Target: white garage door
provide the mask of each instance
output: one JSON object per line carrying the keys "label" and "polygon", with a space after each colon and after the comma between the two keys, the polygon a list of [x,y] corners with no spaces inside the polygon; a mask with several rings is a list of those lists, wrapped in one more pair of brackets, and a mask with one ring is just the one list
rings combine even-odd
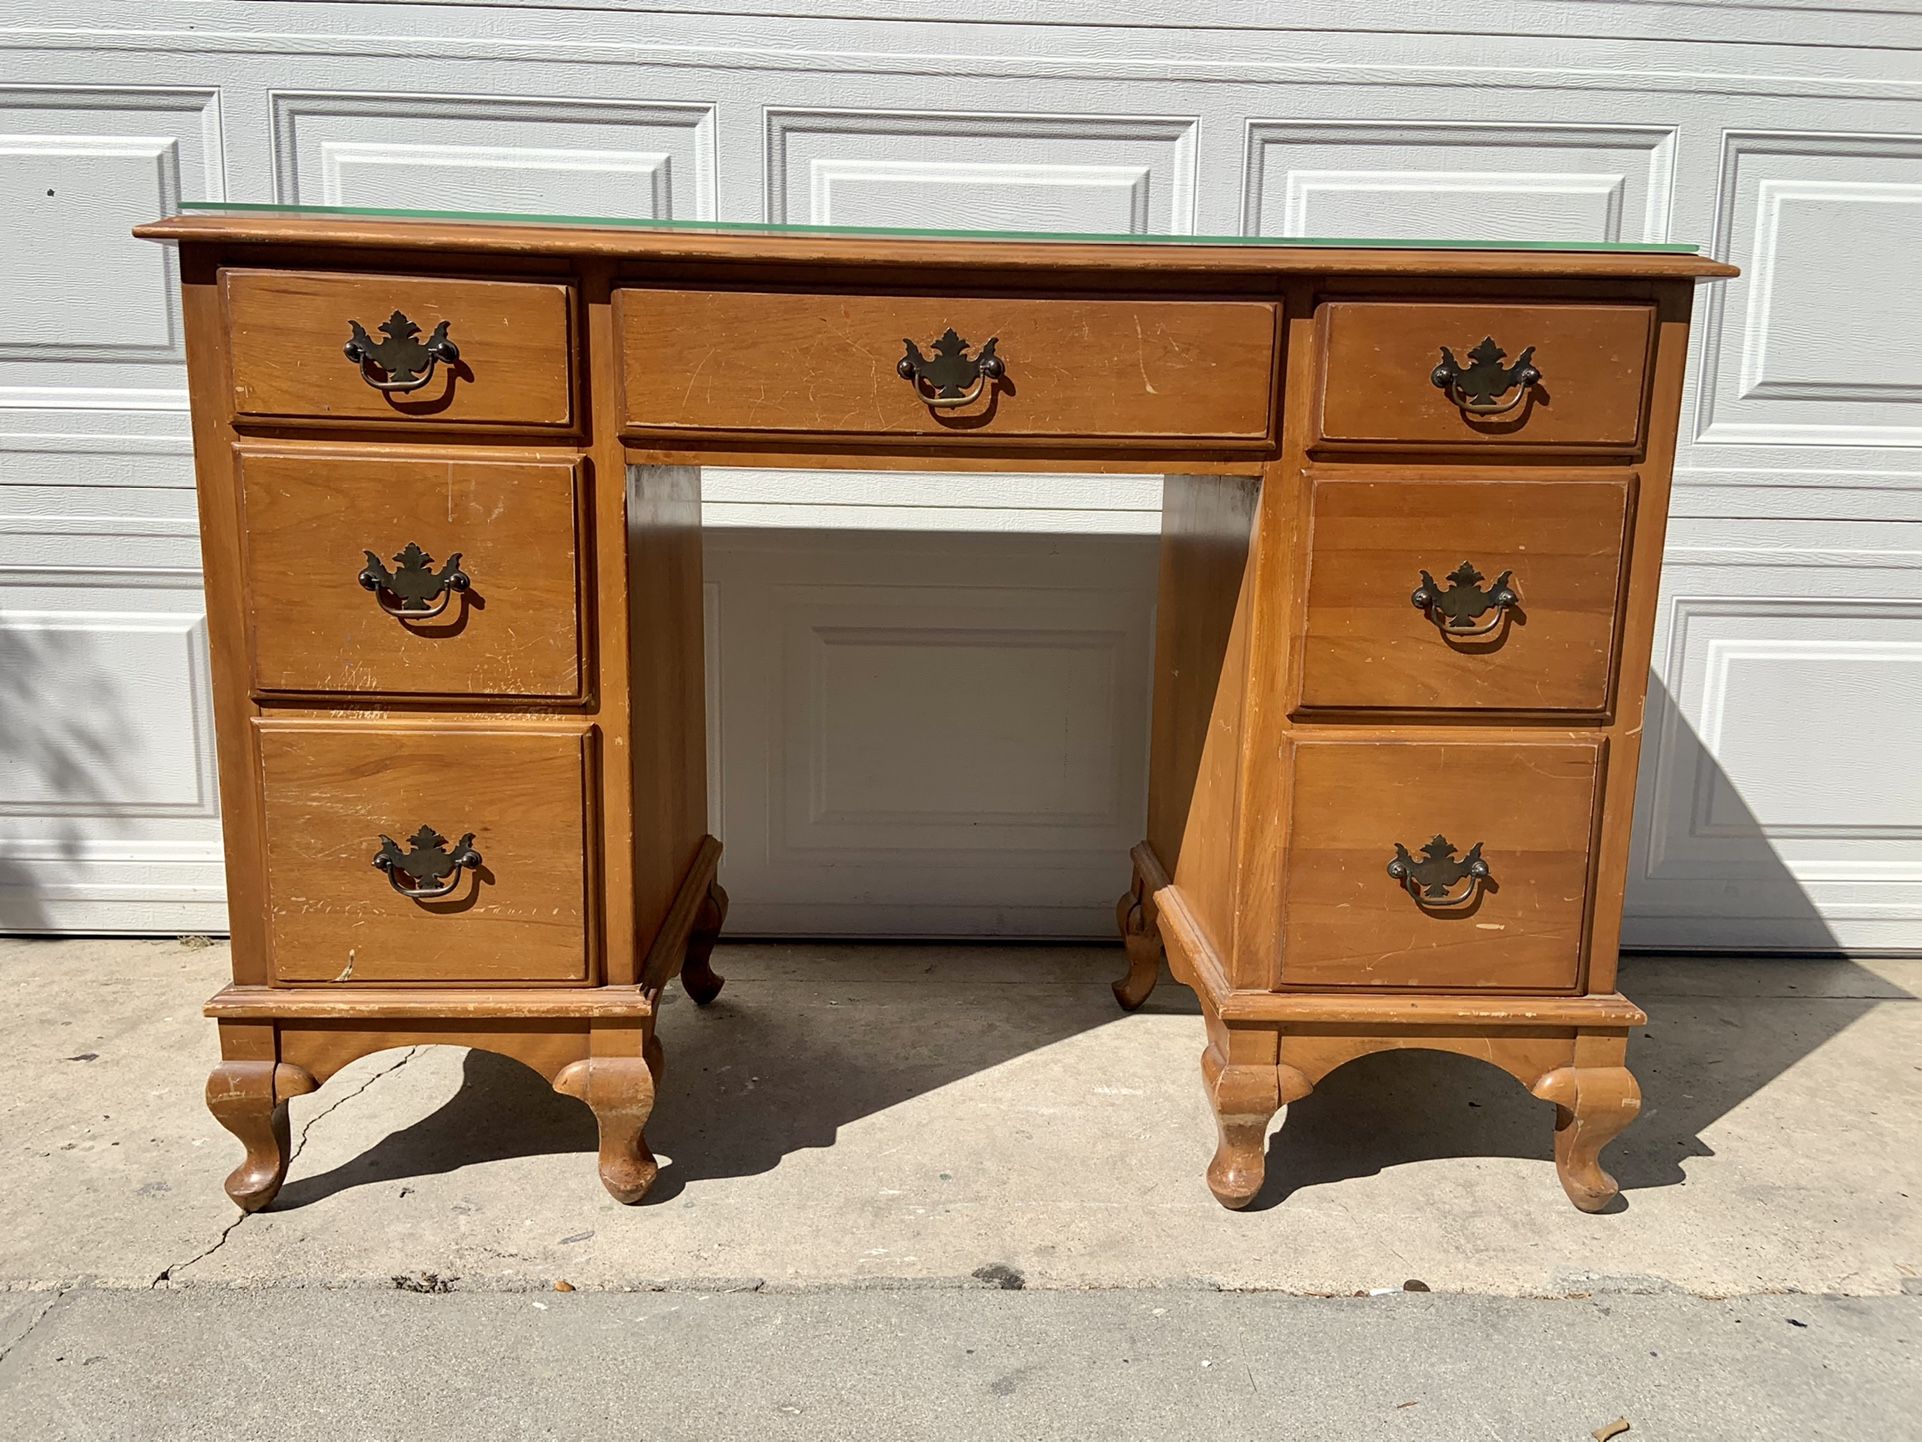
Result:
{"label": "white garage door", "polygon": [[[1490,9],[1329,0],[1299,24],[1270,0],[1184,0],[1171,6],[1020,0],[706,0],[705,5],[270,3],[0,0],[0,922],[7,930],[216,931],[224,921],[184,392],[170,256],[125,234],[184,197],[1025,229],[1700,241],[1745,268],[1742,280],[1703,290],[1683,436],[1629,913],[1634,944],[1922,947],[1922,284],[1922,19],[1875,5],[1544,1]],[[1156,479],[712,472],[707,483],[714,809],[739,930],[790,934],[1104,934],[1142,818]]]}

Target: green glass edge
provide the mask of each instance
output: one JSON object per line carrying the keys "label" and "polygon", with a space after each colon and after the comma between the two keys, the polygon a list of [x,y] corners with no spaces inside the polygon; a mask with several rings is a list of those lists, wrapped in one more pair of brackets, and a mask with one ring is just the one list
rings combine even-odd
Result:
{"label": "green glass edge", "polygon": [[1377,249],[1699,254],[1699,246],[1678,243],[1525,241],[1238,236],[944,230],[939,228],[843,226],[762,222],[569,216],[522,213],[214,201],[182,201],[181,212],[219,213],[224,212],[559,225],[700,233],[897,237],[901,238],[1018,240],[1027,242]]}

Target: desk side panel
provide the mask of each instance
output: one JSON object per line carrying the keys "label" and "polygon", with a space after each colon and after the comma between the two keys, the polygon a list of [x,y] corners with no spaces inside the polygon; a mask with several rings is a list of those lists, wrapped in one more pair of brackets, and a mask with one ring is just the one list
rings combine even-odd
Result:
{"label": "desk side panel", "polygon": [[233,977],[237,984],[263,985],[269,981],[264,854],[253,720],[259,712],[250,695],[246,639],[248,622],[243,577],[240,508],[233,432],[228,422],[231,392],[216,252],[210,246],[182,244],[180,262],[207,629],[210,655]]}
{"label": "desk side panel", "polygon": [[1586,985],[1590,994],[1609,994],[1616,988],[1624,898],[1628,877],[1633,816],[1674,463],[1688,349],[1694,282],[1681,280],[1636,287],[1656,303],[1656,339],[1639,497],[1624,582],[1613,719],[1607,731],[1610,759],[1596,854]]}
{"label": "desk side panel", "polygon": [[1208,941],[1225,960],[1232,952],[1235,919],[1233,881],[1250,595],[1251,540],[1260,482],[1252,477],[1172,474],[1165,477],[1158,599],[1148,839]]}

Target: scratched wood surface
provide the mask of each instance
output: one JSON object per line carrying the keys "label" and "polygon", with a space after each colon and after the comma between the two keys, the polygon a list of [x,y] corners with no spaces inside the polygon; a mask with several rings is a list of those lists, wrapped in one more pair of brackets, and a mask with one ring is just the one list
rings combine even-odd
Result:
{"label": "scratched wood surface", "polygon": [[[401,723],[337,723],[269,720],[258,722],[271,954],[275,977],[295,982],[592,982],[595,872],[589,825],[595,734],[579,723],[467,723],[438,719]],[[418,901],[398,894],[372,862],[385,833],[405,848],[420,826],[431,826],[452,845],[470,831],[483,862],[443,901]]]}
{"label": "scratched wood surface", "polygon": [[[580,693],[579,462],[478,459],[455,452],[407,455],[243,449],[239,462],[245,529],[244,564],[254,685],[261,691],[568,699]],[[405,620],[389,614],[359,581],[369,551],[392,572],[408,544],[426,551],[436,572],[456,557],[469,582],[433,620]]]}
{"label": "scratched wood surface", "polygon": [[[1566,450],[1634,451],[1641,439],[1654,310],[1646,304],[1533,304],[1341,301],[1321,307],[1320,444],[1367,447],[1439,447],[1480,450],[1527,447]],[[1474,416],[1457,406],[1430,378],[1445,346],[1465,368],[1472,348],[1490,337],[1506,352],[1504,366],[1513,368],[1529,346],[1543,379],[1517,409],[1500,416]]]}
{"label": "scratched wood surface", "polygon": [[[1603,750],[1600,740],[1517,737],[1466,739],[1399,735],[1297,740],[1291,747],[1290,819],[1285,867],[1280,983],[1287,987],[1446,987],[1495,991],[1568,990],[1578,986],[1592,865],[1591,845]],[[1417,902],[1386,870],[1398,842],[1415,856],[1440,833],[1463,855],[1480,842],[1493,876],[1478,904],[1455,911]]]}
{"label": "scratched wood surface", "polygon": [[[1272,300],[1069,299],[627,288],[616,294],[622,339],[623,425],[637,439],[688,432],[717,437],[769,433],[827,437],[884,435],[954,442],[1084,438],[1103,444],[1151,445],[1159,440],[1197,438],[1265,445],[1272,431],[1277,309]],[[910,339],[927,356],[949,327],[970,344],[969,357],[993,339],[1006,373],[969,406],[946,410],[930,407],[896,369]]]}
{"label": "scratched wood surface", "polygon": [[[1477,710],[1601,712],[1609,701],[1632,478],[1565,475],[1535,481],[1405,473],[1388,480],[1316,474],[1310,478],[1310,557],[1302,619],[1300,708],[1326,710]],[[1483,575],[1467,588],[1486,594],[1505,573],[1521,602],[1509,610],[1471,619],[1469,630],[1494,625],[1487,635],[1467,638],[1437,624],[1410,600],[1426,570],[1443,592],[1452,588],[1451,574],[1465,561]]]}
{"label": "scratched wood surface", "polygon": [[[430,425],[471,424],[567,427],[573,421],[573,294],[567,285],[384,274],[361,275],[230,268],[223,275],[232,406],[236,416]],[[366,384],[359,364],[342,354],[356,320],[377,344],[384,339],[378,329],[397,309],[418,327],[423,343],[443,320],[460,354],[457,363],[439,365],[420,390],[387,394]]]}

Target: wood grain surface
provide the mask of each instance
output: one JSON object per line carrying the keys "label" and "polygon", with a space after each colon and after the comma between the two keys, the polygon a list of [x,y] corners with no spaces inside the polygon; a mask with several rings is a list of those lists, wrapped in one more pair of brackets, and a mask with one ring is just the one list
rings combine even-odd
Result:
{"label": "wood grain surface", "polygon": [[[1305,710],[1478,710],[1602,712],[1609,704],[1632,478],[1472,479],[1417,474],[1385,479],[1353,479],[1317,473],[1310,478],[1310,554],[1302,630],[1299,706]],[[1484,576],[1469,588],[1486,594],[1506,572],[1521,604],[1474,620],[1471,629],[1494,624],[1489,634],[1470,639],[1436,623],[1410,601],[1425,569],[1446,592],[1452,573],[1465,561]]]}
{"label": "wood grain surface", "polygon": [[[466,723],[437,719],[405,723],[334,723],[268,719],[257,723],[262,779],[269,918],[274,976],[284,982],[553,982],[590,983],[594,978],[595,850],[589,824],[596,731],[576,723]],[[432,826],[452,845],[470,831],[483,862],[443,901],[419,901],[398,894],[372,862],[385,834],[405,848],[422,825]]]}
{"label": "wood grain surface", "polygon": [[[567,427],[573,422],[572,291],[563,284],[382,275],[231,269],[223,273],[228,359],[235,416],[322,420]],[[379,343],[378,326],[398,310],[419,327],[422,341],[444,320],[459,351],[459,362],[439,365],[424,387],[408,393],[385,394],[365,383],[359,364],[342,354],[355,320]]]}
{"label": "wood grain surface", "polygon": [[[1435,987],[1502,991],[1571,990],[1579,985],[1603,747],[1598,740],[1544,740],[1518,735],[1500,739],[1381,737],[1294,741],[1285,873],[1280,981],[1286,987]],[[1481,842],[1494,882],[1475,906],[1449,912],[1419,905],[1386,870],[1398,842],[1414,854],[1441,833],[1462,853]]]}
{"label": "wood grain surface", "polygon": [[[1272,300],[1054,299],[629,288],[616,294],[622,341],[623,425],[636,438],[690,432],[717,435],[901,436],[945,441],[1080,438],[1145,443],[1195,437],[1263,445],[1271,434],[1277,311]],[[969,407],[932,409],[896,370],[910,339],[926,354],[949,327],[971,344],[970,357],[993,338],[1007,373]]]}
{"label": "wood grain surface", "polygon": [[[581,692],[579,548],[581,468],[579,462],[473,460],[456,453],[398,455],[243,450],[238,459],[245,524],[244,561],[254,684],[260,691],[571,699]],[[455,555],[470,584],[432,620],[403,620],[387,613],[358,581],[369,550],[392,571],[396,555],[411,543],[430,554],[436,571]]]}
{"label": "wood grain surface", "polygon": [[[1646,304],[1544,304],[1455,303],[1404,301],[1339,301],[1320,307],[1321,375],[1318,436],[1323,445],[1469,449],[1530,448],[1633,452],[1641,445],[1654,310]],[[1475,416],[1464,411],[1430,380],[1444,346],[1466,368],[1471,350],[1490,337],[1506,352],[1505,366],[1513,367],[1528,347],[1543,378],[1520,407],[1502,416]]]}

